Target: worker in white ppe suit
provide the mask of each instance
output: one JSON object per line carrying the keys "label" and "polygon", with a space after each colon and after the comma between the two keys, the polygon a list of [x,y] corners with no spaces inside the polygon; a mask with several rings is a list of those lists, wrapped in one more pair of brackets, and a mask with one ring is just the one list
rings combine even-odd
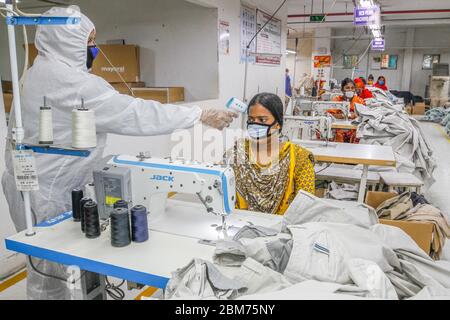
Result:
{"label": "worker in white ppe suit", "polygon": [[[35,154],[39,181],[39,191],[31,192],[31,206],[35,221],[39,223],[71,210],[71,189],[80,188],[92,181],[92,169],[102,158],[108,133],[133,136],[148,136],[168,134],[177,129],[189,128],[200,122],[218,129],[228,127],[236,116],[230,111],[210,110],[203,111],[198,107],[187,107],[172,105],[163,105],[157,102],[144,100],[120,94],[102,78],[88,73],[87,61],[90,43],[95,32],[94,24],[88,18],[77,11],[76,14],[81,16],[81,25],[38,26],[35,39],[38,55],[33,65],[27,72],[24,80],[21,98],[23,123],[26,141],[35,143],[39,141],[39,108],[42,104],[44,96],[53,110],[54,144],[71,146],[71,131],[72,111],[84,98],[84,107],[95,111],[97,135],[97,146],[87,158],[57,155]],[[28,298],[33,299],[66,299],[70,296],[65,282],[44,276],[41,273],[56,275],[64,280],[67,276],[64,266],[33,258],[33,264],[38,270],[28,267]],[[8,145],[6,153],[6,171],[2,178],[2,183],[16,229],[20,231],[26,228],[22,195],[16,190],[11,151],[14,146]],[[45,13],[44,16],[64,16],[73,15],[72,8],[53,8]],[[9,133],[15,124],[13,113],[11,114]]]}

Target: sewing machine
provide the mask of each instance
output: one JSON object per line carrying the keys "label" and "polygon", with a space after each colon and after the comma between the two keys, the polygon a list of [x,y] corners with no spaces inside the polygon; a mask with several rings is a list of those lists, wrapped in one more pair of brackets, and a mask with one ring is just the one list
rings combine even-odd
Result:
{"label": "sewing machine", "polygon": [[235,206],[235,183],[234,172],[229,166],[221,165],[205,164],[178,159],[165,158],[167,159],[153,158],[142,153],[137,156],[122,155],[113,157],[105,164],[98,166],[94,171],[94,182],[100,217],[104,219],[108,218],[116,201],[122,199],[130,203],[130,207],[136,205],[143,205],[148,208],[151,217],[164,214],[168,193],[178,193],[193,194],[197,196],[208,212],[224,218],[232,212]]}
{"label": "sewing machine", "polygon": [[315,116],[326,116],[327,114],[327,110],[333,109],[337,109],[341,110],[344,115],[346,121],[347,120],[348,120],[350,112],[350,103],[348,102],[342,102],[322,101],[317,101],[312,103],[312,115]]}
{"label": "sewing machine", "polygon": [[311,117],[303,116],[285,116],[284,119],[285,123],[283,127],[284,133],[291,141],[296,139],[307,140],[317,140],[317,133],[319,133],[321,138],[327,141],[333,137],[332,128],[332,116],[321,116],[319,117],[315,116]]}

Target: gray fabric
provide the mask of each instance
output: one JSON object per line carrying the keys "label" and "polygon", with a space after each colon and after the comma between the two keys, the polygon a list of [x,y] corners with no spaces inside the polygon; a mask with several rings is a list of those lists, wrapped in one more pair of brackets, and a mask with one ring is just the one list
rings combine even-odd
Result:
{"label": "gray fabric", "polygon": [[243,238],[247,238],[251,239],[259,237],[274,236],[278,234],[277,230],[260,226],[250,225],[248,225],[243,227],[237,232],[233,238],[233,240],[238,240]]}
{"label": "gray fabric", "polygon": [[448,289],[442,289],[430,287],[424,287],[419,293],[412,297],[407,300],[450,300],[450,290]]}
{"label": "gray fabric", "polygon": [[199,259],[194,259],[186,266],[172,273],[172,276],[167,285],[164,296],[165,299],[233,299],[247,290],[241,282],[225,277],[212,263]]}
{"label": "gray fabric", "polygon": [[271,237],[261,237],[252,239],[242,238],[240,241],[245,248],[247,257],[249,257],[270,268],[275,271],[280,272],[284,271],[288,262],[292,248],[292,240],[290,234],[282,233]]}
{"label": "gray fabric", "polygon": [[246,250],[244,246],[238,241],[221,240],[216,242],[216,247],[213,259],[216,264],[223,266],[240,266],[246,258]]}
{"label": "gray fabric", "polygon": [[371,261],[360,259],[350,259],[347,264],[352,281],[360,288],[368,291],[367,297],[385,299],[394,300],[398,300],[398,297],[394,287],[385,274],[379,267],[378,265]]}
{"label": "gray fabric", "polygon": [[398,171],[403,172],[416,173],[421,179],[429,184],[435,182],[432,175],[437,164],[432,156],[432,150],[426,140],[417,120],[416,120],[405,113],[382,107],[376,108],[370,108],[358,105],[356,108],[360,117],[359,120],[360,124],[357,136],[363,144],[370,144],[392,146],[396,156],[398,164]]}
{"label": "gray fabric", "polygon": [[436,108],[433,108],[429,110],[425,113],[424,121],[433,121],[431,122],[441,123],[446,116],[449,115],[450,115],[450,109],[447,109],[440,107]]}
{"label": "gray fabric", "polygon": [[351,283],[347,261],[354,258],[358,258],[375,262],[384,272],[393,270],[391,264],[395,264],[397,259],[394,252],[383,244],[380,238],[374,233],[369,230],[356,226],[347,224],[331,223],[318,223],[314,222],[301,225],[302,226],[290,226],[289,229],[292,234],[294,243],[289,262],[284,274],[293,281],[298,282],[305,278],[309,279],[347,284]]}
{"label": "gray fabric", "polygon": [[294,199],[283,217],[283,231],[287,231],[287,226],[292,225],[298,225],[310,222],[331,222],[351,224],[367,228],[379,222],[373,207],[371,208],[364,204],[344,202],[340,203],[330,200],[321,199],[303,191],[300,191]]}
{"label": "gray fabric", "polygon": [[337,184],[337,183],[333,181],[330,185],[330,190],[328,190],[327,194],[331,199],[340,200],[357,200],[358,198],[358,189],[356,186],[348,184]]}
{"label": "gray fabric", "polygon": [[246,294],[263,293],[277,291],[292,286],[292,283],[283,275],[265,266],[251,258],[247,258],[240,268],[236,270],[233,279],[238,282],[244,284],[247,289]]}

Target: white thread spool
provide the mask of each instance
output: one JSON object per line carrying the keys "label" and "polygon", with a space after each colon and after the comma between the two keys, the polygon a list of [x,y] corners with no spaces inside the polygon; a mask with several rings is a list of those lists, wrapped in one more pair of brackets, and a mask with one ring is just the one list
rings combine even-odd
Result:
{"label": "white thread spool", "polygon": [[45,145],[49,145],[53,144],[53,130],[52,115],[52,111],[51,107],[46,105],[46,97],[44,97],[44,104],[41,108],[40,106],[39,128],[39,144]]}
{"label": "white thread spool", "polygon": [[83,105],[80,109],[74,109],[72,112],[72,147],[76,149],[87,149],[96,147],[97,139],[96,133],[95,114],[93,110],[84,109]]}
{"label": "white thread spool", "polygon": [[95,190],[95,187],[93,183],[89,184],[86,184],[84,188],[84,197],[90,198],[91,199],[96,202],[97,202]]}

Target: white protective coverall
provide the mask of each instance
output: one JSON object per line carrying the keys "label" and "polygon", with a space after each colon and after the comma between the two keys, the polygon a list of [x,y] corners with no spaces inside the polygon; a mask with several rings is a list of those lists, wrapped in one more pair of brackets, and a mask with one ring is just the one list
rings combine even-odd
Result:
{"label": "white protective coverall", "polygon": [[[35,44],[39,53],[33,65],[27,72],[21,97],[23,124],[25,131],[25,141],[35,143],[39,142],[39,108],[43,103],[44,96],[53,110],[54,144],[71,147],[72,111],[83,98],[85,107],[96,112],[97,146],[87,158],[57,155],[35,154],[39,183],[39,191],[31,192],[31,205],[33,214],[37,223],[47,220],[71,209],[71,189],[82,187],[92,181],[92,170],[95,164],[102,159],[108,133],[135,136],[147,136],[168,134],[177,129],[183,129],[191,127],[202,118],[202,110],[198,107],[187,107],[172,105],[163,105],[157,102],[143,100],[120,94],[102,78],[88,73],[86,64],[88,39],[95,26],[85,15],[81,14],[81,24],[77,26],[38,26],[35,40]],[[15,185],[11,151],[12,147],[9,143],[6,152],[6,171],[2,178],[2,183],[16,230],[21,231],[26,228],[23,200]],[[28,286],[28,297],[34,299],[62,299],[67,298],[66,284],[60,280],[45,278],[29,269]],[[65,276],[64,267],[43,261],[35,262],[40,271]],[[51,8],[44,16],[68,16],[66,8]],[[9,133],[15,124],[13,113],[11,114]]]}

